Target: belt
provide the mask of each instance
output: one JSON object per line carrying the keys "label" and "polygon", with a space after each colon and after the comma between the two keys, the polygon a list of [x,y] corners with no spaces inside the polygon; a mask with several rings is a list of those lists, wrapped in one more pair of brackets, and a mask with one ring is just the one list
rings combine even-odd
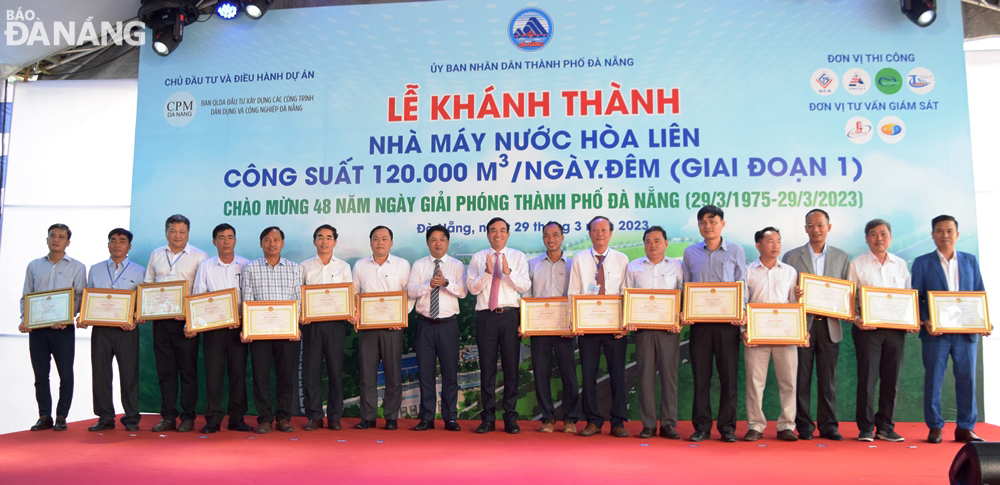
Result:
{"label": "belt", "polygon": [[499,307],[495,309],[491,310],[490,309],[480,310],[479,311],[483,312],[487,312],[501,314],[505,312],[506,311],[510,311],[519,310],[519,307],[515,307],[511,306],[512,307]]}
{"label": "belt", "polygon": [[420,314],[422,320],[431,323],[438,324],[442,323],[446,323],[457,320],[457,316],[453,316],[442,318],[430,318]]}

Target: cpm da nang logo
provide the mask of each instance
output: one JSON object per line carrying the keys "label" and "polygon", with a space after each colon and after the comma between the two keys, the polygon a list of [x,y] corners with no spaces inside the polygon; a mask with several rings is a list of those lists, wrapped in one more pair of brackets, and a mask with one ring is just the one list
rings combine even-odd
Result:
{"label": "cpm da nang logo", "polygon": [[163,111],[165,119],[170,125],[177,127],[186,125],[192,121],[197,111],[197,104],[195,99],[189,92],[176,92],[167,98]]}
{"label": "cpm da nang logo", "polygon": [[511,18],[508,28],[509,39],[518,49],[528,52],[540,50],[548,44],[552,38],[553,32],[553,24],[548,14],[538,8],[526,8],[519,11]]}
{"label": "cpm da nang logo", "polygon": [[85,21],[78,23],[74,21],[57,21],[45,22],[38,18],[33,10],[24,10],[20,7],[16,10],[6,10],[6,22],[4,33],[7,46],[22,46],[43,45],[47,46],[92,44],[99,45],[127,45],[138,46],[144,44],[145,36],[144,30],[145,24],[137,20],[113,23],[105,21],[96,24],[92,21],[93,17],[87,17]]}

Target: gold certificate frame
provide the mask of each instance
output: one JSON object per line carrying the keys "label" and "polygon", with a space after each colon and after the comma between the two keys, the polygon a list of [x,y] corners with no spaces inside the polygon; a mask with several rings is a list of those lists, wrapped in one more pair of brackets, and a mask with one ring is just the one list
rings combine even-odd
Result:
{"label": "gold certificate frame", "polygon": [[359,311],[359,315],[356,326],[357,330],[369,330],[408,326],[408,299],[405,291],[397,291],[394,292],[358,293],[356,298]]}
{"label": "gold certificate frame", "polygon": [[305,322],[344,320],[351,318],[355,312],[354,287],[352,282],[342,283],[314,285],[302,285],[301,290],[303,298],[303,316]]}
{"label": "gold certificate frame", "polygon": [[280,301],[252,301],[243,303],[243,315],[242,338],[250,340],[277,340],[296,339],[300,338],[299,319],[299,302],[294,300]]}
{"label": "gold certificate frame", "polygon": [[930,331],[937,333],[980,334],[991,333],[993,329],[989,318],[987,297],[986,292],[961,292],[929,291],[927,293],[929,314],[931,326]]}
{"label": "gold certificate frame", "polygon": [[910,330],[919,329],[919,313],[917,304],[918,294],[916,289],[904,289],[868,286],[861,286],[860,295],[863,326],[871,328],[880,328]]}
{"label": "gold certificate frame", "polygon": [[188,284],[187,280],[146,284],[138,284],[137,293],[138,320],[155,320],[185,318],[185,303],[184,299],[188,294]]}
{"label": "gold certificate frame", "polygon": [[520,324],[519,331],[524,337],[541,336],[562,336],[569,335],[573,332],[570,316],[570,305],[568,297],[551,297],[549,298],[521,298],[520,305]]}
{"label": "gold certificate frame", "polygon": [[680,323],[677,318],[681,292],[679,290],[627,288],[624,291],[624,325],[633,325],[636,329],[675,330],[680,328]]}
{"label": "gold certificate frame", "polygon": [[805,273],[799,273],[798,288],[804,292],[801,301],[805,308],[806,313],[853,321],[854,317],[856,284],[852,281]]}
{"label": "gold certificate frame", "polygon": [[747,343],[754,345],[803,345],[807,343],[806,312],[802,304],[783,304],[749,303],[747,311]]}
{"label": "gold certificate frame", "polygon": [[85,288],[82,295],[81,308],[79,319],[80,323],[92,326],[109,326],[118,327],[124,325],[131,325],[134,320],[136,297],[136,292],[131,290],[93,288]]}
{"label": "gold certificate frame", "polygon": [[75,312],[74,288],[31,293],[24,296],[24,321],[28,329],[45,328],[60,324],[71,325]]}
{"label": "gold certificate frame", "polygon": [[698,323],[729,323],[743,318],[744,306],[744,282],[684,283],[683,318],[686,322]]}
{"label": "gold certificate frame", "polygon": [[572,311],[572,333],[595,334],[620,333],[623,328],[622,309],[623,297],[619,295],[571,295],[570,300]]}
{"label": "gold certificate frame", "polygon": [[234,287],[230,289],[185,296],[186,316],[186,323],[185,328],[187,332],[196,333],[223,328],[228,328],[239,324],[239,308],[237,291]]}

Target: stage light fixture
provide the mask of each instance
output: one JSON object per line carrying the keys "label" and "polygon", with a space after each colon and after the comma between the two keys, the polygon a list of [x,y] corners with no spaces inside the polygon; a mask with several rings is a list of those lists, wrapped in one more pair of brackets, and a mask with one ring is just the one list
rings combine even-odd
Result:
{"label": "stage light fixture", "polygon": [[218,16],[224,19],[232,19],[237,16],[243,4],[238,0],[225,0],[217,3],[216,6],[216,12]]}
{"label": "stage light fixture", "polygon": [[138,14],[139,20],[152,30],[152,45],[154,52],[161,56],[166,56],[173,52],[183,39],[183,28],[198,20],[199,12],[197,5],[197,0],[142,0]]}
{"label": "stage light fixture", "polygon": [[273,2],[273,0],[245,0],[245,5],[244,5],[247,16],[255,20],[261,18],[267,11],[270,6]]}
{"label": "stage light fixture", "polygon": [[935,21],[937,16],[936,9],[936,0],[900,0],[901,11],[908,18],[917,25],[921,27],[926,27],[930,25]]}

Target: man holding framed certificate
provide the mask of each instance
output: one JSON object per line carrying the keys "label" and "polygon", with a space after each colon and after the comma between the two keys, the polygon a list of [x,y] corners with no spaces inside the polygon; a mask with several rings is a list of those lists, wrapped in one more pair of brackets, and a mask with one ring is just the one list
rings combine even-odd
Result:
{"label": "man holding framed certificate", "polygon": [[[304,405],[308,422],[304,429],[310,431],[323,427],[322,365],[325,358],[328,380],[326,416],[328,429],[341,430],[340,420],[343,414],[343,367],[345,342],[350,324],[345,320],[336,320],[313,322],[305,320],[302,326]],[[314,229],[313,240],[317,255],[301,263],[304,285],[320,285],[352,282],[351,266],[334,255],[338,234],[337,229],[327,223]]]}
{"label": "man holding framed certificate", "polygon": [[[197,364],[199,341],[196,334],[185,334],[185,319],[181,317],[174,320],[156,320],[153,324],[153,338],[154,352],[161,397],[161,421],[152,428],[153,433],[176,429],[179,433],[193,430],[198,391],[197,374]],[[186,280],[190,289],[193,284],[198,265],[208,257],[205,252],[189,244],[190,220],[181,214],[175,214],[167,218],[165,225],[165,237],[168,244],[154,249],[148,260],[144,283],[159,283]],[[180,395],[181,413],[176,408],[178,393],[178,381],[180,381]],[[180,425],[175,424],[178,416],[182,419]]]}
{"label": "man holding framed certificate", "polygon": [[[65,224],[56,223],[48,228],[46,242],[48,249],[47,255],[31,261],[27,266],[20,305],[21,322],[18,328],[21,333],[29,333],[29,349],[34,378],[35,394],[39,412],[39,419],[30,429],[36,431],[53,428],[57,431],[67,430],[66,418],[71,404],[74,384],[73,367],[75,352],[75,332],[72,324],[73,314],[68,308],[79,309],[84,287],[86,283],[86,267],[80,262],[66,255],[66,248],[70,245],[71,231]],[[72,288],[73,298],[65,297],[65,304],[47,306],[35,302],[28,294]],[[55,361],[60,381],[58,402],[56,408],[56,421],[52,420],[52,400],[49,379],[52,358]],[[34,326],[35,322],[63,320],[68,324],[60,323],[50,325]],[[47,310],[31,312],[33,306]]]}
{"label": "man holding framed certificate", "polygon": [[956,395],[957,421],[955,440],[960,442],[983,441],[973,432],[978,417],[976,398],[976,366],[979,333],[948,333],[932,332],[928,291],[972,291],[981,292],[985,290],[977,259],[974,255],[954,250],[959,236],[957,219],[948,215],[939,215],[932,220],[932,237],[937,250],[918,257],[913,261],[912,276],[913,288],[918,290],[919,308],[922,325],[920,332],[923,362],[925,368],[924,389],[924,407],[925,421],[929,429],[928,442],[941,443],[944,421],[941,415],[941,389],[949,357],[952,361]]}
{"label": "man holding framed certificate", "polygon": [[[695,431],[688,439],[697,442],[710,437],[712,422],[710,398],[713,358],[718,369],[721,388],[717,427],[726,443],[738,441],[735,434],[737,401],[737,385],[741,319],[732,322],[715,324],[691,322],[683,322],[692,325],[690,332],[690,350],[694,387],[692,419]],[[721,234],[725,224],[723,210],[713,205],[706,205],[699,210],[697,216],[699,231],[704,240],[686,248],[683,254],[684,281],[689,283],[718,282],[741,282],[745,279],[746,258],[744,250],[740,245],[724,241]]]}
{"label": "man holding framed certificate", "polygon": [[[680,361],[680,326],[674,326],[665,330],[645,329],[637,330],[635,335],[637,364],[639,369],[640,416],[643,424],[639,437],[644,439],[652,437],[656,431],[657,413],[655,398],[655,375],[659,372],[661,388],[660,424],[659,435],[673,440],[681,438],[676,430],[677,422],[678,376]],[[645,256],[629,263],[626,270],[626,288],[682,290],[684,281],[684,273],[681,261],[664,256],[669,243],[665,230],[658,225],[645,230],[643,237]]]}
{"label": "man holding framed certificate", "polygon": [[[228,430],[251,431],[251,427],[244,422],[248,407],[248,402],[246,386],[246,371],[248,351],[247,345],[241,341],[239,324],[232,328],[219,328],[203,332],[203,357],[206,381],[206,423],[200,432],[213,433],[220,430],[223,416],[222,401],[224,373],[228,373],[229,389],[227,412],[229,417]],[[192,293],[197,294],[220,291],[235,288],[239,292],[242,269],[250,260],[235,254],[236,229],[228,223],[222,223],[213,228],[213,244],[217,250],[217,254],[198,265]]]}
{"label": "man holding framed certificate", "polygon": [[[874,438],[899,443],[905,439],[894,431],[894,413],[905,348],[906,330],[865,326],[863,317],[859,311],[852,332],[856,353],[858,377],[857,381],[856,418],[859,431],[858,441],[872,442]],[[911,278],[906,262],[897,256],[888,252],[892,239],[890,223],[882,219],[873,219],[865,225],[865,239],[870,251],[850,261],[848,278],[859,286],[871,286],[891,288],[910,288]],[[877,383],[879,387],[878,413],[874,408],[874,398]]]}
{"label": "man holding framed certificate", "polygon": [[[99,325],[94,325],[91,335],[91,353],[94,411],[99,420],[87,430],[94,432],[115,429],[115,414],[113,399],[112,384],[113,379],[112,360],[117,360],[120,379],[121,399],[124,412],[121,422],[127,431],[138,431],[140,419],[139,406],[139,333],[134,322],[122,324],[118,327]],[[122,228],[115,228],[108,233],[109,259],[90,267],[87,287],[92,288],[134,291],[143,280],[145,273],[144,267],[129,260],[128,256],[133,238],[132,232]],[[86,328],[88,324],[81,322],[77,327]],[[125,310],[131,318],[132,307]]]}
{"label": "man holding framed certificate", "polygon": [[[607,333],[579,335],[579,343],[583,392],[582,409],[589,424],[579,432],[579,436],[590,436],[600,433],[604,421],[597,404],[597,383],[601,352],[603,348],[608,371],[611,393],[611,434],[616,437],[627,437],[628,433],[623,424],[628,420],[625,375],[627,343],[623,332],[612,334]],[[576,254],[572,265],[568,290],[568,295],[621,295],[625,287],[625,273],[629,257],[609,246],[613,232],[613,223],[605,216],[596,216],[586,225],[593,248]]]}

